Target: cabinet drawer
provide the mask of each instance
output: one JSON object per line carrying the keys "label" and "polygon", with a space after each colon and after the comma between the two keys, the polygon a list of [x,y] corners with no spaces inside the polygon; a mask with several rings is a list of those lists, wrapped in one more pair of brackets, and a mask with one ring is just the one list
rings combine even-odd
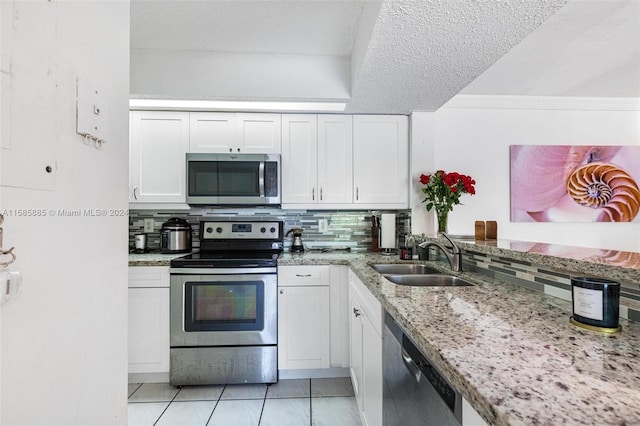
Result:
{"label": "cabinet drawer", "polygon": [[170,282],[169,267],[164,266],[157,267],[128,267],[128,288],[169,288]]}
{"label": "cabinet drawer", "polygon": [[320,266],[284,266],[278,267],[278,286],[329,286],[329,265],[322,265]]}

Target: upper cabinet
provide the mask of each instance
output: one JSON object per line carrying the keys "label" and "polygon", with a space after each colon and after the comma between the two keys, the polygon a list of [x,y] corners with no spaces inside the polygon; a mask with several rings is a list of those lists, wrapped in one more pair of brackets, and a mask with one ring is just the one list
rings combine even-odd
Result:
{"label": "upper cabinet", "polygon": [[355,190],[355,196],[354,203],[359,204],[399,204],[408,205],[409,174],[408,169],[408,120],[406,116],[388,116],[363,115],[354,117],[353,132],[354,137],[353,162],[353,175]]}
{"label": "upper cabinet", "polygon": [[345,115],[283,115],[282,192],[283,208],[408,208],[408,122],[406,116],[370,115],[355,116]]}
{"label": "upper cabinet", "polygon": [[277,154],[281,152],[281,114],[193,112],[190,112],[190,135],[189,152],[226,153],[256,153]]}
{"label": "upper cabinet", "polygon": [[132,111],[130,115],[131,136],[130,145],[130,202],[135,203],[185,203],[185,155],[189,147],[189,112],[155,111]]}
{"label": "upper cabinet", "polygon": [[282,203],[301,204],[352,203],[352,116],[299,114],[283,115],[282,156]]}

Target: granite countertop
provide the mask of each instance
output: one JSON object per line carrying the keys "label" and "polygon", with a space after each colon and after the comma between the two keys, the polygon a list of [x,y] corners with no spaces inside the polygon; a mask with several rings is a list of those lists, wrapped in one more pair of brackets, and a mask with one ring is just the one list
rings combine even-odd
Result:
{"label": "granite countertop", "polygon": [[[410,287],[393,284],[370,267],[371,263],[404,263],[395,256],[390,257],[371,253],[329,253],[284,254],[279,259],[279,265],[321,265],[336,264],[349,266],[428,357],[488,423],[500,425],[559,424],[640,424],[640,324],[621,319],[622,332],[612,336],[604,336],[571,325],[569,321],[572,311],[571,303],[539,292],[474,273],[454,273],[478,285],[471,287]],[[523,259],[556,267],[559,261],[576,271],[589,273],[594,262],[540,254],[540,259],[531,260],[523,251]],[[133,254],[129,256],[129,266],[168,266],[171,259],[183,255]],[[516,258],[517,253],[493,245],[462,242],[462,248]],[[636,276],[638,269],[628,264],[618,266],[607,263],[621,279],[638,282]],[[411,261],[430,265],[450,274],[448,264],[440,261]]]}
{"label": "granite countertop", "polygon": [[[301,255],[283,254],[278,265],[346,264],[350,267],[420,348],[488,423],[500,425],[559,424],[640,424],[640,324],[621,319],[622,333],[612,336],[605,336],[573,326],[569,322],[571,303],[509,283],[466,272],[454,274],[478,284],[473,287],[434,288],[399,286],[390,282],[370,267],[371,263],[404,262],[397,259],[373,254],[309,254]],[[428,264],[449,273],[444,262],[412,261]]]}
{"label": "granite countertop", "polygon": [[[533,242],[508,240],[504,239],[483,241],[476,241],[472,238],[458,238],[452,236],[458,246],[465,250],[496,256],[505,257],[515,260],[538,264],[570,272],[576,272],[633,282],[640,283],[640,253],[616,250],[591,248]],[[427,237],[431,239],[446,242],[443,238]]]}
{"label": "granite countertop", "polygon": [[165,254],[158,252],[152,252],[150,253],[144,253],[140,254],[132,253],[129,254],[128,263],[129,266],[170,266],[170,261],[176,258],[181,257],[186,255],[186,253],[179,253]]}

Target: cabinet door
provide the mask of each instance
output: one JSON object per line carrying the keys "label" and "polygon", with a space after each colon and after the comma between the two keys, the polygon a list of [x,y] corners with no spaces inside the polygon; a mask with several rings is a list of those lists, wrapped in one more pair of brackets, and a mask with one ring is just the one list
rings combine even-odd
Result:
{"label": "cabinet door", "polygon": [[238,152],[249,153],[262,153],[277,154],[281,153],[281,115],[277,114],[258,114],[238,113],[236,116],[236,138],[238,147]]}
{"label": "cabinet door", "polygon": [[185,157],[189,144],[189,112],[153,111],[136,111],[131,113],[131,171],[132,201],[139,203],[185,203],[186,186],[185,181]]}
{"label": "cabinet door", "polygon": [[408,206],[408,124],[406,116],[354,116],[354,168],[355,204],[401,204],[405,207]]}
{"label": "cabinet door", "polygon": [[235,151],[238,147],[236,141],[235,129],[236,123],[234,113],[194,112],[190,112],[190,131],[189,152],[229,153]]}
{"label": "cabinet door", "polygon": [[129,373],[158,373],[169,372],[169,288],[128,288],[128,357]]}
{"label": "cabinet door", "polygon": [[366,315],[362,317],[362,350],[363,356],[362,363],[362,382],[364,393],[362,400],[363,416],[367,425],[382,425],[383,421],[382,405],[383,395],[382,338],[369,320]]}
{"label": "cabinet door", "polygon": [[363,340],[362,317],[362,310],[355,295],[350,289],[349,301],[350,325],[350,373],[355,396],[359,409],[362,410],[363,404],[363,397],[364,391],[362,378],[363,372]]}
{"label": "cabinet door", "polygon": [[299,369],[328,368],[330,359],[329,322],[329,286],[302,286],[300,287],[279,287],[278,314],[278,363],[280,369]]}
{"label": "cabinet door", "polygon": [[352,171],[353,149],[352,117],[347,115],[318,115],[318,148],[317,152],[318,172],[318,199],[320,203],[353,203],[353,182]]}
{"label": "cabinet door", "polygon": [[282,203],[316,203],[318,198],[317,179],[317,115],[301,114],[282,116],[283,129],[282,136]]}

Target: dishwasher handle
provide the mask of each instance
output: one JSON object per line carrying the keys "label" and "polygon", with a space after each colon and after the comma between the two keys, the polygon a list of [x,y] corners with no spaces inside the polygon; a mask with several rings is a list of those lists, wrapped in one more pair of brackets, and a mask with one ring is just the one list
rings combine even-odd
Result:
{"label": "dishwasher handle", "polygon": [[420,383],[422,377],[422,373],[420,369],[416,363],[403,347],[401,351],[402,353],[402,359],[405,366],[413,378],[415,379],[416,383]]}

